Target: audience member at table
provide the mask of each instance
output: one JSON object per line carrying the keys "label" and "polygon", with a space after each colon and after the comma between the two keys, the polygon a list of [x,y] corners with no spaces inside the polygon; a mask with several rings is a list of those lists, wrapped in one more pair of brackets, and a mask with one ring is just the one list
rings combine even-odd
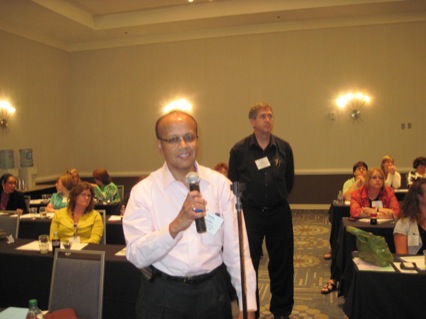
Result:
{"label": "audience member at table", "polygon": [[[363,217],[369,217],[372,212],[376,213],[378,218],[393,218],[398,216],[399,210],[399,205],[393,190],[391,187],[384,185],[384,172],[379,168],[372,168],[367,173],[365,181],[365,185],[363,185],[351,194],[351,200],[350,213],[352,217],[360,218]],[[321,294],[328,294],[337,289],[337,283],[339,276],[338,271],[332,262],[331,271],[331,277],[321,289]]]}
{"label": "audience member at table", "polygon": [[77,183],[82,181],[80,177],[79,172],[74,168],[67,170],[67,174],[70,174],[73,180],[74,185],[77,184]]}
{"label": "audience member at table", "polygon": [[227,164],[223,162],[219,162],[219,163],[215,165],[214,170],[219,172],[226,176],[228,176],[228,166]]}
{"label": "audience member at table", "polygon": [[349,201],[351,198],[351,193],[359,188],[364,185],[366,175],[368,168],[367,164],[363,161],[357,161],[353,166],[353,177],[349,179],[344,183],[342,191],[343,195],[345,201]]}
{"label": "audience member at table", "polygon": [[397,218],[399,213],[400,207],[392,187],[386,186],[384,182],[385,178],[384,172],[379,167],[369,169],[367,174],[365,184],[351,194],[350,215],[354,218],[369,218],[372,213],[377,214],[377,219],[382,219]]}
{"label": "audience member at table", "polygon": [[93,171],[92,175],[94,179],[96,184],[92,184],[95,194],[96,198],[101,201],[108,201],[114,203],[120,202],[120,195],[117,186],[113,183],[109,174],[106,169],[102,168],[98,168]]}
{"label": "audience member at table", "polygon": [[397,172],[396,167],[394,163],[394,159],[391,155],[387,155],[382,158],[381,164],[381,168],[385,174],[385,185],[388,186],[392,187],[393,189],[397,189],[401,187],[401,176],[399,172]]}
{"label": "audience member at table", "polygon": [[394,240],[396,252],[398,254],[408,254],[413,255],[418,254],[422,255],[424,250],[426,249],[426,179],[422,178],[415,181],[410,188],[404,199],[402,206],[402,210],[400,214],[400,218],[397,222],[394,228]]}
{"label": "audience member at table", "polygon": [[96,244],[100,243],[104,228],[102,217],[98,211],[94,210],[94,192],[92,186],[87,182],[80,182],[75,185],[69,194],[69,201],[68,206],[57,211],[53,217],[50,228],[50,238],[52,238],[54,233],[58,232],[61,241],[69,240],[73,242],[90,243]]}
{"label": "audience member at table", "polygon": [[426,178],[426,157],[420,156],[422,157],[417,157],[413,162],[413,168],[416,170],[408,172],[407,181],[408,187],[412,185],[414,181],[420,178]]}
{"label": "audience member at table", "polygon": [[65,174],[58,177],[55,185],[57,192],[52,195],[49,203],[46,208],[46,210],[51,212],[57,210],[61,208],[67,207],[68,203],[68,196],[70,192],[74,185],[72,177],[70,174]]}
{"label": "audience member at table", "polygon": [[0,179],[1,183],[0,194],[0,210],[8,210],[15,211],[20,214],[29,212],[23,193],[16,190],[17,178],[11,174],[7,173],[2,175]]}

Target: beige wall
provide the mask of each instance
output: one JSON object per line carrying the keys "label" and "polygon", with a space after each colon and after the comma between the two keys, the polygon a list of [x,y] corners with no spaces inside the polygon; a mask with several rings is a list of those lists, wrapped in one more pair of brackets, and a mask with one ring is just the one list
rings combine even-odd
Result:
{"label": "beige wall", "polygon": [[[74,166],[87,175],[96,167],[104,166],[115,176],[130,176],[146,173],[156,168],[163,162],[155,147],[154,125],[163,103],[177,97],[187,97],[193,101],[200,130],[200,162],[208,166],[228,159],[228,153],[233,144],[251,132],[247,116],[249,106],[258,101],[267,101],[275,108],[275,133],[292,143],[295,155],[297,174],[349,173],[355,160],[363,159],[371,166],[378,165],[383,154],[393,154],[401,170],[409,170],[414,157],[426,154],[420,140],[426,134],[425,119],[426,23],[414,23],[286,32],[159,44],[72,53],[63,52],[0,32],[0,92],[11,96],[17,107],[8,135],[0,134],[0,149],[15,149],[15,163],[19,163],[18,148],[34,148],[34,163],[38,168],[40,181]],[[374,99],[371,107],[362,110],[361,121],[352,124],[348,113],[337,112],[336,121],[331,121],[328,115],[337,94],[352,89],[366,90]],[[411,122],[412,130],[400,130],[400,124]]]}

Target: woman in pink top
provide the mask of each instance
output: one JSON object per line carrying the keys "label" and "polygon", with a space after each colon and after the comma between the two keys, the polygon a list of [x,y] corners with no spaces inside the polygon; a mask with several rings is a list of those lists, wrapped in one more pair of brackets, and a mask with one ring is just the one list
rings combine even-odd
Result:
{"label": "woman in pink top", "polygon": [[385,181],[385,176],[382,170],[376,167],[369,170],[366,178],[365,185],[360,187],[359,189],[351,193],[350,215],[354,218],[369,218],[372,213],[376,213],[378,219],[382,219],[397,218],[400,210],[399,204],[392,188],[388,186],[385,186],[384,179]]}

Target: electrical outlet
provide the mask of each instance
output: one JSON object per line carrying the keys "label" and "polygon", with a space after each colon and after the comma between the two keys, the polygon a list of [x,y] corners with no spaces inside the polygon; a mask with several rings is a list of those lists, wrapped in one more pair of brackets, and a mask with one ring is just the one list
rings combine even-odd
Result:
{"label": "electrical outlet", "polygon": [[405,129],[405,123],[401,123],[401,129]]}
{"label": "electrical outlet", "polygon": [[412,128],[412,124],[411,123],[407,123],[407,129],[411,129]]}

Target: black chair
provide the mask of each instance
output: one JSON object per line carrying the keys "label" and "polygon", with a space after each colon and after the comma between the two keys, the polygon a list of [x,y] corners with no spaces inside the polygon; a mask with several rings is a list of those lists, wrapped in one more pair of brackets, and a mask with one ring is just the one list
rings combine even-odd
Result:
{"label": "black chair", "polygon": [[97,210],[102,216],[104,228],[103,226],[103,235],[100,242],[102,244],[106,244],[106,225],[107,221],[106,214],[106,210],[102,209],[98,210]]}
{"label": "black chair", "polygon": [[76,312],[79,318],[92,319],[102,319],[103,295],[105,260],[105,251],[75,250],[55,249],[48,309],[50,312],[64,308],[73,308]]}
{"label": "black chair", "polygon": [[0,215],[0,229],[4,231],[5,232],[7,236],[11,235],[16,239],[18,238],[19,230],[20,217],[14,210],[13,213],[15,213],[11,215],[9,211],[5,211],[4,214]]}

